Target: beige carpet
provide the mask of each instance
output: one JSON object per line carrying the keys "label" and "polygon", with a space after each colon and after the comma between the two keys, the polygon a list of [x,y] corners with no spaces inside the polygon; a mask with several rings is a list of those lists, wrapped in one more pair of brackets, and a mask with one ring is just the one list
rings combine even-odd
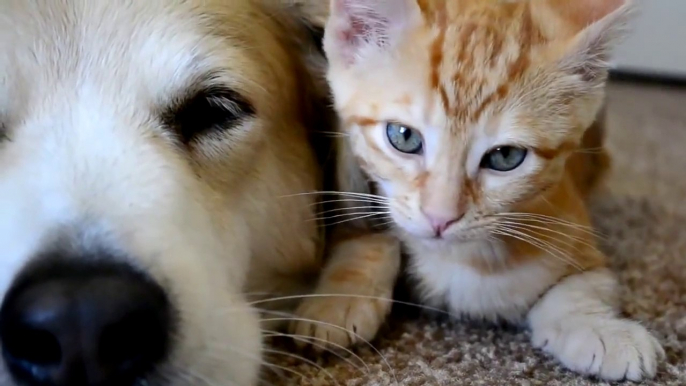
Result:
{"label": "beige carpet", "polygon": [[[660,368],[658,379],[645,385],[686,385],[686,90],[639,86],[624,83],[610,85],[609,144],[616,162],[606,190],[599,193],[592,204],[597,226],[608,237],[601,245],[611,258],[612,264],[624,285],[623,299],[625,312],[653,329],[666,348],[668,359]],[[578,376],[561,368],[552,360],[529,346],[528,333],[495,328],[424,319],[393,323],[374,344],[378,352],[370,348],[357,349],[358,357],[316,359],[316,366],[293,358],[279,360],[279,364],[289,367],[278,375],[270,374],[268,383],[276,385],[413,385],[600,385],[605,384]]]}

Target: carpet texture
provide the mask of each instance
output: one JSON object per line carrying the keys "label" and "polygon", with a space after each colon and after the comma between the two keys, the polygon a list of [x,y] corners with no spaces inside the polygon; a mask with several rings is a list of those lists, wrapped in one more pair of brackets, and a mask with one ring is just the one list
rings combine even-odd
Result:
{"label": "carpet texture", "polygon": [[[661,364],[658,378],[644,385],[686,385],[686,204],[686,90],[672,89],[617,83],[609,86],[608,145],[612,152],[614,165],[605,188],[597,193],[591,204],[596,227],[607,236],[601,243],[623,285],[623,308],[626,314],[652,329],[666,348],[667,360]],[[392,321],[374,344],[375,349],[362,347],[344,358],[330,355],[325,359],[309,356],[315,364],[280,354],[275,362],[286,370],[272,369],[269,384],[280,385],[327,385],[356,386],[395,385],[412,386],[435,385],[600,385],[606,384],[566,371],[553,360],[530,346],[527,332],[423,318]]]}

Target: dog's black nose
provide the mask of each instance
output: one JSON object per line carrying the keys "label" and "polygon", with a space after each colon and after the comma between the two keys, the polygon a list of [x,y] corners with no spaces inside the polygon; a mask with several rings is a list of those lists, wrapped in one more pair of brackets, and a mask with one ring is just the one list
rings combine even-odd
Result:
{"label": "dog's black nose", "polygon": [[96,262],[85,262],[74,259],[38,263],[23,272],[6,295],[0,310],[0,336],[4,359],[9,370],[19,383],[31,386],[88,386],[133,385],[154,368],[155,364],[164,358],[168,349],[172,323],[169,301],[163,289],[148,277],[125,265]]}

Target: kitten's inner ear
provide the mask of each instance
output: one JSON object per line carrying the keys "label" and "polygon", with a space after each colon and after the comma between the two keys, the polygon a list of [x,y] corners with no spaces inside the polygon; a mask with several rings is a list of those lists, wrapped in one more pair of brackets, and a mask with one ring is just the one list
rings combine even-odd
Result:
{"label": "kitten's inner ear", "polygon": [[632,9],[632,0],[539,0],[533,2],[534,9],[543,2],[555,17],[550,17],[542,24],[559,23],[555,26],[547,26],[548,33],[552,35],[553,40],[567,40],[560,62],[563,68],[576,74],[586,81],[594,81],[602,78],[609,65],[609,59],[611,52],[624,36],[629,22]]}
{"label": "kitten's inner ear", "polygon": [[342,60],[347,64],[352,64],[363,58],[370,53],[388,49],[400,39],[403,33],[420,21],[420,10],[415,0],[331,0],[330,17],[327,26],[324,46],[328,56]]}

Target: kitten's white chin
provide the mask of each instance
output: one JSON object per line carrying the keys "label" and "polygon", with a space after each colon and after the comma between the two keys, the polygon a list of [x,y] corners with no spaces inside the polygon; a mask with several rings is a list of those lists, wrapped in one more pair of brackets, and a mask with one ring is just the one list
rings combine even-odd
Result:
{"label": "kitten's white chin", "polygon": [[474,241],[473,239],[467,238],[463,235],[455,234],[449,234],[438,236],[432,230],[428,231],[418,230],[412,230],[405,228],[401,228],[400,237],[412,242],[421,244],[428,247],[437,247],[450,246],[450,245]]}
{"label": "kitten's white chin", "polygon": [[427,226],[425,227],[409,221],[407,222],[397,220],[399,219],[394,219],[394,227],[395,232],[399,237],[404,238],[408,238],[420,240],[427,240],[436,239],[435,234],[432,228]]}
{"label": "kitten's white chin", "polygon": [[413,249],[418,248],[422,250],[429,250],[436,253],[443,253],[447,256],[451,256],[455,254],[455,249],[466,250],[477,250],[482,252],[486,251],[496,253],[490,248],[491,243],[488,239],[487,235],[481,235],[457,233],[449,233],[439,237],[436,237],[435,233],[421,232],[413,232],[405,228],[401,228],[396,232],[398,237],[403,241],[413,247]]}
{"label": "kitten's white chin", "polygon": [[441,237],[436,237],[435,233],[431,230],[427,230],[416,228],[405,227],[396,223],[396,233],[398,233],[400,238],[411,239],[416,241],[427,242],[437,242],[446,241]]}

